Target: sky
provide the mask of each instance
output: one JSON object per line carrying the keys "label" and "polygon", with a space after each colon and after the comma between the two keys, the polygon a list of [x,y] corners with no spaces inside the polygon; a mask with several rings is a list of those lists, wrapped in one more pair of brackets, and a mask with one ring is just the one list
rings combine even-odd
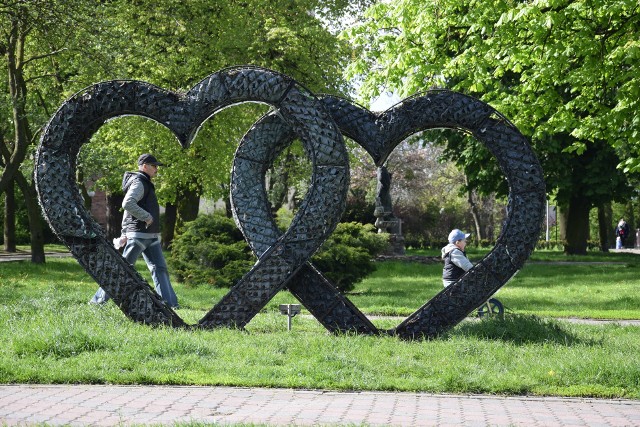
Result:
{"label": "sky", "polygon": [[377,112],[382,111],[388,110],[387,109],[401,101],[400,97],[394,93],[384,91],[376,100],[371,103],[369,110]]}

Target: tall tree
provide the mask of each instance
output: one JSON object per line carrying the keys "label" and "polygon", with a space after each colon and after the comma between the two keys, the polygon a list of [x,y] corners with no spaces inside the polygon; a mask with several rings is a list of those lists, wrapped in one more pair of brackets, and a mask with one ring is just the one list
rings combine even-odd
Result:
{"label": "tall tree", "polygon": [[[78,71],[79,67],[86,69],[86,58],[96,58],[87,54],[84,43],[92,41],[90,36],[102,26],[99,18],[100,6],[88,0],[36,0],[32,1],[8,0],[0,2],[0,53],[3,59],[0,68],[6,76],[7,85],[2,87],[2,114],[10,118],[9,125],[5,122],[0,124],[2,134],[7,136],[2,140],[2,153],[3,161],[0,178],[0,192],[4,192],[14,181],[19,185],[26,203],[30,225],[32,262],[44,262],[44,249],[41,218],[34,185],[31,176],[32,167],[28,155],[34,146],[38,131],[46,121],[54,107],[64,96],[65,85]],[[80,55],[85,60],[77,60]]]}
{"label": "tall tree", "polygon": [[[343,94],[350,90],[342,73],[349,51],[325,22],[369,2],[365,0],[350,1],[338,0],[327,3],[317,0],[258,0],[250,2],[231,0],[220,1],[194,0],[187,2],[172,0],[140,0],[135,2],[115,0],[120,6],[115,12],[118,30],[130,41],[116,60],[127,73],[116,76],[144,80],[169,89],[188,89],[206,75],[225,67],[241,64],[250,64],[267,67],[291,76],[315,91]],[[183,152],[170,134],[160,127],[127,119],[113,121],[113,128],[99,132],[83,154],[82,166],[93,169],[86,174],[103,177],[97,183],[112,192],[118,192],[122,170],[131,167],[140,152],[153,151],[162,159],[170,159],[170,166],[163,169],[157,179],[158,193],[162,203],[171,206],[166,227],[188,220],[197,212],[197,200],[202,195],[214,199],[227,197],[230,164],[239,139],[259,116],[268,110],[263,106],[243,106],[223,111],[204,124],[189,150]],[[173,235],[172,230],[163,230],[167,238]],[[172,216],[175,205],[177,217]]]}
{"label": "tall tree", "polygon": [[[88,0],[0,0],[0,70],[7,75],[6,86],[1,87],[0,107],[4,117],[11,117],[10,124],[0,123],[5,138],[3,143],[9,155],[1,168],[0,191],[21,171],[30,186],[31,167],[28,154],[33,148],[40,129],[63,100],[75,92],[97,81],[111,79],[140,79],[171,89],[186,89],[208,74],[224,67],[247,63],[269,67],[293,76],[314,90],[342,94],[349,89],[341,75],[347,51],[326,23],[348,11],[366,4],[371,0],[258,0],[250,2],[231,0],[213,1],[205,0],[114,0],[99,2]],[[218,113],[214,124],[205,124],[188,153],[181,153],[171,136],[159,126],[139,128],[125,120],[119,131],[106,130],[93,139],[105,144],[88,144],[82,151],[78,166],[84,169],[81,174],[89,178],[103,177],[102,183],[112,191],[117,192],[122,171],[135,165],[135,159],[141,151],[154,151],[174,164],[158,180],[160,197],[167,203],[179,205],[178,192],[218,197],[228,178],[228,171],[236,141],[265,109],[261,107],[250,107],[225,116]]]}
{"label": "tall tree", "polygon": [[[566,253],[585,253],[588,234],[588,216],[590,208],[629,196],[629,186],[620,165],[623,154],[627,171],[640,170],[640,122],[637,118],[640,96],[640,7],[636,0],[540,0],[525,2],[513,0],[471,1],[443,0],[435,1],[402,0],[394,2],[380,2],[368,10],[365,21],[344,33],[355,45],[358,52],[349,68],[349,75],[363,79],[362,95],[370,100],[383,89],[394,90],[403,96],[434,87],[445,87],[471,94],[489,103],[515,123],[522,132],[530,137],[543,165],[548,191],[555,193],[565,225]],[[449,155],[456,155],[469,179],[469,185],[486,190],[506,190],[501,174],[479,144],[454,140],[449,146]]]}

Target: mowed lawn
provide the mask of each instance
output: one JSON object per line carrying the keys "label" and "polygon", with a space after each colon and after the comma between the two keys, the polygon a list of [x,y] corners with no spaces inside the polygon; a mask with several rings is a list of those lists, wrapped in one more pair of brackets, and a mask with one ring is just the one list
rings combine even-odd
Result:
{"label": "mowed lawn", "polygon": [[[496,295],[509,309],[505,320],[466,321],[437,339],[408,341],[386,336],[330,335],[307,312],[293,319],[293,331],[286,331],[286,317],[279,314],[276,304],[297,302],[287,291],[282,292],[243,330],[176,330],[164,327],[153,328],[131,322],[112,302],[100,308],[86,304],[98,285],[71,259],[48,259],[47,264],[38,267],[27,262],[0,263],[0,383],[51,383],[188,384],[312,388],[343,390],[406,390],[435,392],[617,397],[640,399],[640,327],[616,325],[586,325],[557,321],[553,317],[574,317],[616,319],[640,319],[640,300],[638,296],[640,257],[608,256],[592,259],[590,264],[567,263],[567,257],[554,254],[534,254],[531,261]],[[368,315],[407,316],[441,290],[441,264],[382,262],[377,270],[347,296]],[[177,313],[194,324],[227,290],[174,284],[182,307]],[[392,328],[401,319],[375,316],[374,321],[379,327]],[[149,281],[144,262],[136,265]]]}
{"label": "mowed lawn", "polygon": [[[616,262],[612,264],[564,262],[553,263],[530,261],[512,280],[494,295],[513,313],[566,318],[570,317],[608,319],[640,319],[640,263]],[[350,297],[357,306],[370,313],[407,316],[442,290],[441,274],[443,265],[394,262],[387,261],[375,272],[358,285]]]}

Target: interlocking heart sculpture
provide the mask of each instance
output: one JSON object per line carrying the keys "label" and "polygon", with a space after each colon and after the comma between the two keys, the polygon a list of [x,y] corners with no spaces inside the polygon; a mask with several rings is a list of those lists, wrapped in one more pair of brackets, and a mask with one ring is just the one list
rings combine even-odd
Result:
{"label": "interlocking heart sculpture", "polygon": [[[112,298],[126,315],[137,322],[185,327],[185,323],[107,241],[104,232],[85,209],[75,179],[77,157],[80,149],[107,119],[124,115],[146,116],[162,124],[172,131],[183,148],[187,148],[203,122],[222,108],[242,102],[259,102],[271,105],[274,110],[254,124],[239,144],[232,170],[231,194],[234,218],[258,258],[258,263],[194,326],[208,328],[226,326],[243,327],[285,286],[329,330],[334,332],[391,333],[407,338],[436,336],[457,324],[505,283],[521,268],[533,249],[538,238],[543,217],[545,190],[541,167],[526,140],[514,126],[487,104],[456,92],[432,91],[407,99],[384,113],[373,113],[344,99],[328,96],[319,98],[289,77],[263,68],[244,66],[222,70],[207,77],[185,94],[170,92],[140,81],[112,81],[96,84],[73,96],[60,107],[44,130],[36,156],[35,174],[36,186],[45,217],[53,230],[85,269]],[[468,132],[485,145],[497,159],[510,187],[507,215],[494,249],[454,284],[447,287],[391,331],[380,331],[308,261],[311,256],[335,228],[344,209],[349,180],[348,156],[342,138],[343,134],[353,139],[369,152],[377,166],[381,166],[398,143],[411,134],[431,128],[451,128]],[[264,184],[265,173],[279,153],[296,138],[300,139],[312,165],[310,187],[289,229],[283,233],[279,231],[270,212]]]}

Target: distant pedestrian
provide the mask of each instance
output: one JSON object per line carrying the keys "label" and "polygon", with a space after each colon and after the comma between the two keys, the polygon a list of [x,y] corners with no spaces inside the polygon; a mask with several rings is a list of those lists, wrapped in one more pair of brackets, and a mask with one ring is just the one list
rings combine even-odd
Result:
{"label": "distant pedestrian", "polygon": [[[138,160],[138,172],[125,172],[122,184],[122,188],[125,194],[122,206],[125,211],[122,223],[122,233],[120,239],[114,239],[116,248],[125,246],[123,256],[133,266],[141,253],[152,275],[156,291],[171,308],[178,308],[178,301],[170,281],[166,261],[162,252],[160,241],[159,206],[155,192],[155,187],[151,181],[158,171],[158,167],[163,165],[152,154],[142,154]],[[102,304],[107,302],[111,297],[100,287],[89,303],[96,304]]]}
{"label": "distant pedestrian", "polygon": [[466,249],[467,239],[470,235],[465,233],[458,229],[453,229],[448,236],[448,243],[441,251],[442,259],[444,260],[443,275],[442,274],[444,288],[454,283],[467,271],[474,266],[466,256],[465,247]]}
{"label": "distant pedestrian", "polygon": [[626,245],[626,241],[630,234],[630,230],[629,226],[622,217],[615,230],[616,238],[616,249],[623,249]]}

